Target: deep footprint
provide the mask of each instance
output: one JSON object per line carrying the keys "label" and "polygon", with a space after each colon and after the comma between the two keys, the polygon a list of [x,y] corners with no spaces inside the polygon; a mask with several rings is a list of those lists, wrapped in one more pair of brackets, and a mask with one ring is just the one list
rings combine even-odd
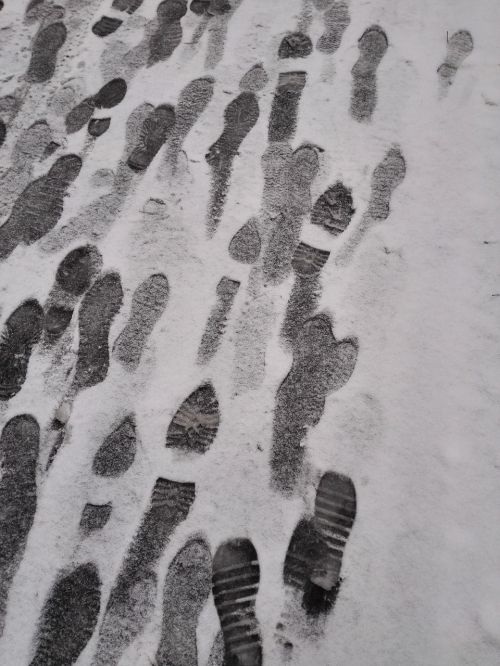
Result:
{"label": "deep footprint", "polygon": [[241,283],[224,276],[220,281],[216,288],[217,298],[216,303],[212,310],[206,325],[200,344],[198,355],[198,362],[202,364],[207,363],[215,354],[220,344],[233,303]]}
{"label": "deep footprint", "polygon": [[169,285],[166,276],[161,273],[149,276],[135,291],[132,300],[130,318],[115,343],[113,349],[113,356],[129,371],[136,371],[149,336],[165,310],[169,295]]}
{"label": "deep footprint", "polygon": [[45,235],[56,226],[62,214],[65,196],[69,187],[77,177],[81,170],[82,160],[76,155],[67,155],[57,159],[47,174],[30,183],[16,201],[8,219],[0,229],[0,260],[7,258],[20,243],[31,245]]}
{"label": "deep footprint", "polygon": [[210,550],[205,540],[199,536],[189,540],[178,552],[170,565],[166,576],[163,595],[163,616],[161,637],[155,660],[157,664],[164,666],[198,666],[197,627],[200,614],[209,596],[211,589],[211,575],[212,571]]}
{"label": "deep footprint", "polygon": [[280,141],[286,141],[292,138],[296,128],[299,104],[306,81],[307,76],[305,72],[290,72],[280,73],[278,83],[273,100],[269,122],[268,133],[269,141],[273,142]]}
{"label": "deep footprint", "polygon": [[377,101],[377,90],[376,73],[379,65],[388,48],[388,40],[384,31],[379,26],[375,25],[366,30],[359,40],[358,45],[360,55],[352,70],[352,91],[350,112],[352,117],[359,122],[369,122],[375,109]]}
{"label": "deep footprint", "polygon": [[113,33],[122,25],[123,21],[120,19],[106,16],[102,16],[92,27],[92,32],[97,36],[101,37],[105,37]]}
{"label": "deep footprint", "polygon": [[341,585],[341,569],[344,552],[356,515],[356,494],[354,485],[349,477],[333,472],[328,472],[321,478],[316,495],[314,518],[300,521],[291,539],[285,561],[283,573],[284,583],[298,590],[302,596],[302,606],[308,615],[315,616],[328,613],[334,605]]}
{"label": "deep footprint", "polygon": [[239,96],[230,102],[224,113],[224,128],[220,137],[210,148],[205,158],[212,170],[212,176],[211,199],[209,207],[208,223],[209,233],[214,233],[222,217],[223,210],[229,186],[233,162],[243,141],[257,122],[259,115],[258,101],[255,94],[248,92],[242,92]]}
{"label": "deep footprint", "polygon": [[21,389],[24,384],[33,347],[37,344],[42,334],[44,317],[43,310],[38,301],[33,299],[26,301],[13,311],[6,321],[0,337],[0,401],[7,401],[16,395]]}
{"label": "deep footprint", "polygon": [[74,386],[77,391],[94,385],[103,381],[107,375],[109,364],[109,353],[108,338],[111,325],[122,304],[123,295],[119,273],[108,273],[97,279],[84,298],[79,310],[79,347],[74,382]]}
{"label": "deep footprint", "polygon": [[339,181],[327,189],[318,199],[314,205],[312,212],[311,219],[312,224],[321,226],[327,231],[334,236],[341,234],[348,226],[355,211],[353,207],[352,191]]}
{"label": "deep footprint", "polygon": [[324,13],[323,18],[325,27],[325,31],[316,44],[316,48],[321,52],[331,54],[335,52],[339,47],[344,33],[350,22],[350,17],[347,4],[344,1],[339,2],[334,2],[332,6]]}
{"label": "deep footprint", "polygon": [[0,439],[0,462],[2,473],[0,481],[0,636],[3,631],[9,589],[24,552],[27,540],[35,515],[37,503],[37,490],[36,477],[39,448],[40,430],[37,422],[31,415],[23,414],[10,419],[4,427]]}
{"label": "deep footprint", "polygon": [[128,415],[122,421],[106,438],[94,457],[92,465],[92,469],[95,475],[113,478],[121,476],[130,468],[135,458],[137,447],[137,441],[135,421],[132,415]]}
{"label": "deep footprint", "polygon": [[87,563],[79,566],[72,572],[58,580],[51,591],[44,605],[37,632],[35,654],[29,666],[71,666],[76,662],[92,635],[97,623],[100,608],[101,582],[97,568],[94,563]]}
{"label": "deep footprint", "polygon": [[165,142],[168,136],[172,131],[175,124],[175,111],[173,107],[169,105],[160,105],[153,110],[144,121],[140,132],[139,143],[134,149],[129,157],[127,162],[129,167],[135,172],[146,170]]}
{"label": "deep footprint", "polygon": [[309,429],[318,424],[324,411],[326,397],[330,393],[338,390],[345,385],[353,373],[358,353],[357,342],[349,339],[337,341],[334,336],[330,319],[325,315],[316,315],[305,323],[296,338],[293,350],[293,360],[291,370],[277,390],[273,429],[273,442],[271,460],[272,482],[275,489],[284,493],[290,493],[294,488],[300,474],[305,453],[305,449],[302,443]]}
{"label": "deep footprint", "polygon": [[167,448],[179,448],[188,452],[205,453],[209,449],[217,434],[220,420],[219,405],[215,391],[211,383],[207,383],[200,386],[187,397],[176,412],[167,430],[166,443]]}
{"label": "deep footprint", "polygon": [[51,24],[39,31],[33,41],[31,58],[26,75],[27,81],[34,83],[40,83],[45,82],[51,79],[55,71],[58,53],[66,41],[67,31],[63,22],[57,22]]}
{"label": "deep footprint", "polygon": [[212,586],[215,605],[221,622],[225,651],[224,666],[262,666],[262,642],[259,624],[255,614],[255,604],[260,578],[260,569],[256,550],[249,539],[233,539],[220,545],[214,557]]}
{"label": "deep footprint", "polygon": [[176,527],[186,518],[195,498],[195,486],[191,483],[184,483],[158,478],[153,489],[150,505],[132,542],[109,598],[100,630],[97,651],[93,661],[93,666],[115,666],[128,647],[142,631],[151,618],[155,608],[157,584],[156,565]]}

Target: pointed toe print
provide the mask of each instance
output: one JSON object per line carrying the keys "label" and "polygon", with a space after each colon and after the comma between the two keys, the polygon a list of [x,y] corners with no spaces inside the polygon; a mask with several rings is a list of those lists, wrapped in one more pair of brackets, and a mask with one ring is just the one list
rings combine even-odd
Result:
{"label": "pointed toe print", "polygon": [[268,81],[268,76],[263,66],[260,63],[253,66],[241,79],[239,85],[240,90],[255,93],[264,89]]}
{"label": "pointed toe print", "polygon": [[139,143],[133,151],[128,159],[128,166],[134,171],[138,172],[147,169],[150,164],[165,142],[168,136],[171,132],[175,124],[175,112],[173,107],[168,105],[162,105],[155,108],[146,118],[143,123],[140,134]]}
{"label": "pointed toe print", "polygon": [[93,666],[115,666],[134,639],[142,632],[151,618],[155,608],[157,584],[157,577],[155,570],[158,561],[177,526],[186,519],[195,497],[195,488],[193,483],[181,483],[158,477],[153,490],[150,505],[132,542],[109,598],[100,630],[96,656],[93,661]]}
{"label": "pointed toe print", "polygon": [[324,315],[317,315],[305,322],[294,342],[292,368],[277,391],[274,416],[271,464],[273,486],[278,490],[287,494],[293,490],[300,474],[305,451],[302,443],[308,429],[318,424],[324,411],[326,398],[330,392],[339,390],[345,385],[353,373],[357,357],[357,343],[352,340],[336,341],[329,318]]}
{"label": "pointed toe print", "polygon": [[106,16],[102,16],[92,27],[92,32],[97,36],[101,37],[105,37],[115,32],[122,25],[123,21],[120,19]]}
{"label": "pointed toe print", "polygon": [[233,303],[241,283],[224,276],[220,281],[217,287],[217,300],[208,320],[203,334],[198,353],[198,362],[203,364],[209,361],[215,354],[220,344]]}
{"label": "pointed toe print", "polygon": [[325,32],[319,39],[316,45],[317,50],[324,53],[331,54],[335,52],[339,47],[344,33],[350,22],[350,17],[347,4],[344,1],[334,2],[330,8],[324,13],[323,18],[325,28]]}
{"label": "pointed toe print", "polygon": [[37,504],[37,489],[36,478],[39,449],[40,430],[37,422],[31,415],[23,414],[10,419],[3,429],[0,439],[0,465],[2,472],[0,480],[0,636],[3,631],[9,589],[24,552],[29,532],[33,523]]}
{"label": "pointed toe print", "polygon": [[372,219],[379,220],[385,220],[389,216],[390,210],[390,200],[395,189],[403,182],[406,172],[406,164],[399,147],[394,146],[387,152],[382,161],[378,164],[373,173],[371,184],[371,195],[368,212]]}
{"label": "pointed toe print", "polygon": [[220,418],[219,405],[215,391],[210,382],[199,387],[188,396],[176,412],[168,428],[166,439],[166,448],[179,448],[188,452],[205,453],[211,446],[217,434]]}
{"label": "pointed toe print", "polygon": [[100,476],[115,478],[121,476],[129,469],[133,462],[136,454],[137,447],[137,443],[135,422],[133,416],[127,416],[107,437],[95,455],[92,466],[93,473]]}
{"label": "pointed toe print", "polygon": [[49,25],[41,30],[36,36],[33,43],[32,48],[31,58],[26,75],[26,79],[30,82],[35,83],[40,83],[45,82],[51,79],[55,71],[58,53],[66,41],[67,33],[64,23],[60,22],[56,22]]}
{"label": "pointed toe print", "polygon": [[242,263],[251,264],[255,262],[260,254],[261,246],[261,241],[257,226],[256,220],[252,218],[242,227],[238,231],[233,237],[229,245],[229,255],[236,261]]}
{"label": "pointed toe print", "polygon": [[311,218],[312,224],[321,226],[327,231],[334,236],[340,235],[348,226],[355,211],[353,207],[352,191],[346,187],[339,181],[325,191],[317,200],[313,207]]}
{"label": "pointed toe print", "polygon": [[130,317],[125,327],[117,339],[113,348],[113,355],[129,372],[137,369],[148,339],[166,307],[169,295],[169,285],[166,276],[161,273],[150,275],[136,290],[133,296]]}
{"label": "pointed toe print", "polygon": [[296,32],[285,36],[282,41],[279,48],[278,55],[280,59],[293,58],[304,58],[311,54],[312,50],[312,43],[310,38],[306,35],[300,32]]}
{"label": "pointed toe print", "polygon": [[193,538],[186,543],[177,554],[170,565],[166,576],[163,595],[163,616],[161,637],[155,661],[163,666],[198,666],[197,644],[197,629],[199,617],[211,591],[211,577],[212,571],[210,549],[203,538]]}
{"label": "pointed toe print", "polygon": [[473,49],[473,40],[469,31],[461,30],[454,33],[448,40],[446,57],[444,61],[439,67],[437,71],[441,88],[441,94],[444,95],[453,83],[457,72],[465,60],[471,53]]}
{"label": "pointed toe print", "polygon": [[255,612],[255,603],[260,580],[260,569],[256,550],[249,539],[234,539],[224,543],[218,548],[213,561],[213,572],[212,585],[215,604],[221,623],[224,641],[225,653],[224,663],[228,666],[262,666],[262,645],[260,628]]}
{"label": "pointed toe print", "polygon": [[29,666],[73,666],[90,639],[96,626],[100,608],[101,583],[97,568],[93,563],[86,563],[79,566],[71,573],[57,581],[44,605],[36,637],[36,651]]}
{"label": "pointed toe print", "polygon": [[79,527],[82,533],[86,536],[103,528],[109,520],[112,510],[112,505],[109,503],[102,505],[87,503],[84,508],[81,515]]}
{"label": "pointed toe print", "polygon": [[365,31],[358,42],[359,52],[359,57],[352,69],[352,77],[351,116],[359,122],[369,122],[375,109],[377,100],[377,92],[376,73],[379,65],[388,48],[388,42],[386,34],[380,27],[375,25]]}
{"label": "pointed toe print", "polygon": [[90,387],[104,380],[107,374],[109,365],[109,353],[108,338],[111,325],[122,304],[123,294],[119,275],[115,273],[108,273],[97,279],[84,298],[79,313],[79,345],[74,384],[77,390]]}
{"label": "pointed toe print", "polygon": [[10,315],[5,324],[0,337],[0,400],[5,401],[15,396],[21,389],[25,381],[32,350],[39,340],[43,329],[43,309],[36,300],[28,300],[23,303]]}
{"label": "pointed toe print", "polygon": [[124,79],[120,78],[115,78],[106,83],[98,92],[93,99],[96,108],[102,108],[109,109],[115,107],[123,101],[127,91],[127,85]]}

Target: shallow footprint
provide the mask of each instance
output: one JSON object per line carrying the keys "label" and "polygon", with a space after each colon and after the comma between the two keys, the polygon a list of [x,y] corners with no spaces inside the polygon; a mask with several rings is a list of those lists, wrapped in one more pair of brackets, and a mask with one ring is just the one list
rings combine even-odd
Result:
{"label": "shallow footprint", "polygon": [[350,112],[352,117],[359,122],[370,122],[376,106],[377,98],[376,72],[379,65],[388,48],[388,40],[384,31],[379,26],[375,25],[367,29],[360,38],[358,44],[360,55],[352,70],[353,81]]}
{"label": "shallow footprint", "polygon": [[113,349],[113,356],[130,372],[137,369],[148,338],[151,334],[154,327],[158,322],[166,307],[169,295],[169,285],[166,276],[161,273],[150,275],[135,291],[132,300],[130,318],[115,343]]}
{"label": "shallow footprint", "polygon": [[347,4],[344,1],[339,2],[334,2],[330,8],[324,13],[323,18],[325,27],[325,31],[316,44],[316,48],[321,52],[331,54],[335,52],[339,47],[344,33],[350,22],[350,17]]}
{"label": "shallow footprint", "polygon": [[13,311],[6,321],[0,337],[0,400],[5,401],[15,396],[21,389],[25,381],[32,350],[39,340],[43,329],[43,310],[38,301],[32,299],[26,301]]}
{"label": "shallow footprint", "polygon": [[473,42],[472,35],[467,30],[461,30],[454,33],[447,42],[447,53],[444,61],[439,67],[437,71],[439,78],[441,91],[441,95],[445,95],[448,89],[453,83],[457,72],[467,57],[472,53],[473,47]]}
{"label": "shallow footprint", "polygon": [[197,644],[197,627],[200,614],[209,596],[211,589],[211,555],[208,545],[202,537],[193,537],[178,552],[170,564],[165,581],[163,596],[163,616],[161,637],[155,659],[157,664],[164,666],[198,666]]}

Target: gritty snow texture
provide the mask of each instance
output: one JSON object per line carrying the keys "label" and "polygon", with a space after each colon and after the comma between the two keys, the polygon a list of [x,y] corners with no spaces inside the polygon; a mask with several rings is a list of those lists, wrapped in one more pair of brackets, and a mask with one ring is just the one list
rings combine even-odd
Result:
{"label": "gritty snow texture", "polygon": [[10,666],[161,666],[496,666],[500,661],[500,455],[499,451],[500,165],[500,5],[492,0],[189,0],[6,0],[0,3],[2,82],[0,102],[0,663]]}

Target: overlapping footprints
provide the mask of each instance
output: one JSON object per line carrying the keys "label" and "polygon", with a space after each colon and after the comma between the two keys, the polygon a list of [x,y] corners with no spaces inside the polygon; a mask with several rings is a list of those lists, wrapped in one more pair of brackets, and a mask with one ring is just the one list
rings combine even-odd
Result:
{"label": "overlapping footprints", "polygon": [[100,609],[101,593],[101,582],[98,570],[94,563],[88,562],[78,566],[68,574],[61,573],[44,604],[37,631],[33,657],[29,666],[71,666],[75,664],[91,637],[97,624]]}
{"label": "overlapping footprints", "polygon": [[260,628],[255,612],[255,603],[260,581],[260,568],[255,548],[249,539],[233,539],[218,546],[213,561],[212,587],[215,605],[221,622],[225,651],[224,665],[229,666],[262,666],[262,640]]}
{"label": "overlapping footprints", "polygon": [[283,583],[300,593],[302,607],[308,615],[313,616],[326,613],[333,607],[341,584],[341,567],[345,549],[356,515],[356,494],[354,484],[350,478],[335,472],[327,472],[322,476],[316,494],[314,516],[300,520],[290,540],[283,568]]}
{"label": "overlapping footprints", "polygon": [[110,125],[110,119],[92,119],[95,109],[110,109],[121,103],[126,95],[127,89],[127,85],[124,79],[120,78],[114,78],[104,84],[95,95],[86,98],[74,107],[66,116],[65,121],[66,131],[70,134],[78,131],[89,122],[89,133],[96,132],[96,128],[105,124]]}
{"label": "overlapping footprints", "polygon": [[301,472],[305,451],[303,444],[308,429],[318,424],[324,411],[325,401],[328,394],[341,388],[347,383],[354,370],[358,352],[358,345],[355,339],[336,340],[329,317],[324,314],[319,314],[306,321],[294,341],[292,367],[277,391],[274,413],[272,454],[270,463],[273,487],[280,492],[287,494],[294,490]]}
{"label": "overlapping footprints", "polygon": [[159,105],[147,116],[143,122],[139,137],[138,143],[133,150],[127,161],[128,166],[135,172],[146,170],[163,145],[174,128],[175,122],[175,109],[170,105]]}
{"label": "overlapping footprints", "polygon": [[177,448],[186,452],[205,453],[211,446],[217,434],[220,420],[219,404],[213,385],[209,381],[194,390],[182,403],[174,415],[167,430],[166,443],[167,448]]}
{"label": "overlapping footprints", "polygon": [[164,0],[157,6],[157,18],[158,26],[156,32],[151,36],[149,44],[149,53],[148,66],[169,58],[180,43],[182,39],[182,34],[181,20],[187,11],[187,0]]}
{"label": "overlapping footprints", "polygon": [[50,293],[44,308],[45,312],[44,326],[46,343],[51,344],[58,340],[67,328],[72,318],[75,307],[80,297],[87,291],[101,269],[102,265],[102,258],[97,248],[92,245],[84,245],[76,248],[69,252],[60,263],[56,273],[55,284]]}
{"label": "overlapping footprints", "polygon": [[69,188],[78,176],[82,166],[82,161],[79,156],[70,154],[57,159],[47,173],[29,184],[15,202],[9,217],[0,229],[0,260],[7,258],[19,244],[31,245],[41,238],[56,226],[62,214],[65,196]]}
{"label": "overlapping footprints", "polygon": [[96,653],[92,662],[94,666],[115,666],[127,648],[137,636],[141,633],[152,616],[155,607],[158,578],[156,571],[156,565],[175,529],[186,518],[195,499],[195,487],[193,483],[176,482],[160,477],[155,484],[148,509],[145,514],[125,558],[107,603],[100,629]]}
{"label": "overlapping footprints", "polygon": [[244,91],[228,104],[224,113],[224,128],[220,137],[209,149],[205,158],[212,171],[212,178],[211,197],[208,215],[208,229],[210,234],[214,233],[221,219],[231,176],[233,162],[243,141],[257,122],[259,115],[259,107],[257,97],[255,93]]}
{"label": "overlapping footprints", "polygon": [[[99,37],[105,37],[115,32],[123,23],[123,18],[112,16],[103,15],[92,27],[92,32]],[[112,9],[117,11],[126,15],[131,15],[141,7],[143,0],[113,0]]]}

